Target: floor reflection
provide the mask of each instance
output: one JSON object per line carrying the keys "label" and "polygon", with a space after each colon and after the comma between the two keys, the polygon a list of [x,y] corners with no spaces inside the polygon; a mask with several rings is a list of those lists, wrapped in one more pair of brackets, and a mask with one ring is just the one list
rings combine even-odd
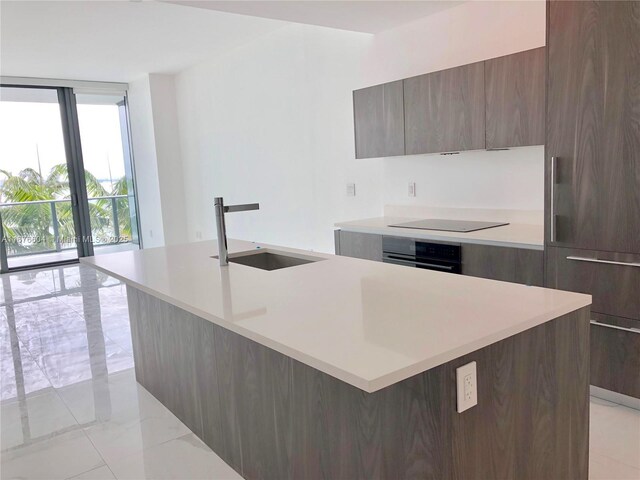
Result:
{"label": "floor reflection", "polygon": [[76,265],[0,276],[3,298],[0,319],[1,342],[0,346],[2,418],[2,451],[23,447],[77,429],[85,428],[98,419],[108,419],[111,411],[108,394],[95,398],[95,417],[79,424],[54,390],[88,380],[99,389],[101,384],[108,385],[107,375],[132,368],[133,362],[125,286],[114,279],[87,267]]}
{"label": "floor reflection", "polygon": [[14,399],[20,400],[24,396],[50,387],[59,388],[90,379],[98,379],[133,366],[133,360],[126,294],[126,288],[121,282],[85,266],[76,265],[0,276],[2,287],[1,330],[3,334],[0,356],[2,363],[2,384],[0,395],[2,401]]}

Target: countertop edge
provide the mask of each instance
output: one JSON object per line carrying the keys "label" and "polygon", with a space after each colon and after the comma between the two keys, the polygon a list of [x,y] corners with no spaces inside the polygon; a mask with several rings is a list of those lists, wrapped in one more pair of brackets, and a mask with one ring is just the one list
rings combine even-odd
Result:
{"label": "countertop edge", "polygon": [[591,296],[583,295],[589,298],[588,302],[586,299],[572,301],[567,305],[556,309],[544,315],[537,316],[521,324],[513,326],[490,335],[476,341],[470,344],[462,346],[430,359],[429,361],[414,365],[371,381],[370,383],[371,389],[369,393],[376,391],[459,358],[473,353],[490,345],[494,344],[558,318],[591,305]]}

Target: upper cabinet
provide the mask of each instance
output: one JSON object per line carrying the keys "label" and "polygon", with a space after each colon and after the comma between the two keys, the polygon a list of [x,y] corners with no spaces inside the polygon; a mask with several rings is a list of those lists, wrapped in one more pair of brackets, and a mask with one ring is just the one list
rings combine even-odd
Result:
{"label": "upper cabinet", "polygon": [[486,149],[501,148],[545,144],[545,47],[538,48],[485,61],[486,123]]}
{"label": "upper cabinet", "polygon": [[472,64],[419,76],[404,80],[404,110],[406,154],[418,154],[481,149],[485,149],[485,117],[484,62]]}
{"label": "upper cabinet", "polygon": [[403,85],[401,80],[358,90],[353,92],[354,113],[356,148],[356,158],[370,158],[401,155],[405,154],[404,141]]}
{"label": "upper cabinet", "polygon": [[439,153],[545,144],[545,46],[511,55],[431,73],[359,90],[353,91],[356,149],[356,158],[365,158],[417,154]]}
{"label": "upper cabinet", "polygon": [[626,253],[640,253],[640,2],[577,2],[553,1],[548,4],[548,93],[546,154],[547,158],[546,194],[547,224],[547,241],[553,244],[593,250]]}

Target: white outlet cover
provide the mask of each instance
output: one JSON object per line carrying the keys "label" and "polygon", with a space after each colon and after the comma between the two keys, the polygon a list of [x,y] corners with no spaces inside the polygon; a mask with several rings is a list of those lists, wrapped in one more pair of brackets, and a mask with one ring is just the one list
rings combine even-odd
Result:
{"label": "white outlet cover", "polygon": [[415,182],[409,182],[408,187],[408,196],[411,197],[415,197],[416,195],[416,186]]}
{"label": "white outlet cover", "polygon": [[355,183],[348,183],[347,186],[347,196],[353,197],[356,196],[356,190]]}
{"label": "white outlet cover", "polygon": [[461,413],[478,404],[477,395],[477,377],[476,362],[471,362],[456,369],[457,395],[457,412]]}

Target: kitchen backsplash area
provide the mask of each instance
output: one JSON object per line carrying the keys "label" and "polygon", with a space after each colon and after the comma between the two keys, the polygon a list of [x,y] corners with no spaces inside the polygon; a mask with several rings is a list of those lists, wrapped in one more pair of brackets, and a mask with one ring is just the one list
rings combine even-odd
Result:
{"label": "kitchen backsplash area", "polygon": [[437,154],[405,156],[385,158],[383,168],[384,204],[400,206],[421,206],[470,209],[509,210],[539,212],[541,224],[544,205],[544,146],[540,145],[493,151],[482,150],[443,155]]}

